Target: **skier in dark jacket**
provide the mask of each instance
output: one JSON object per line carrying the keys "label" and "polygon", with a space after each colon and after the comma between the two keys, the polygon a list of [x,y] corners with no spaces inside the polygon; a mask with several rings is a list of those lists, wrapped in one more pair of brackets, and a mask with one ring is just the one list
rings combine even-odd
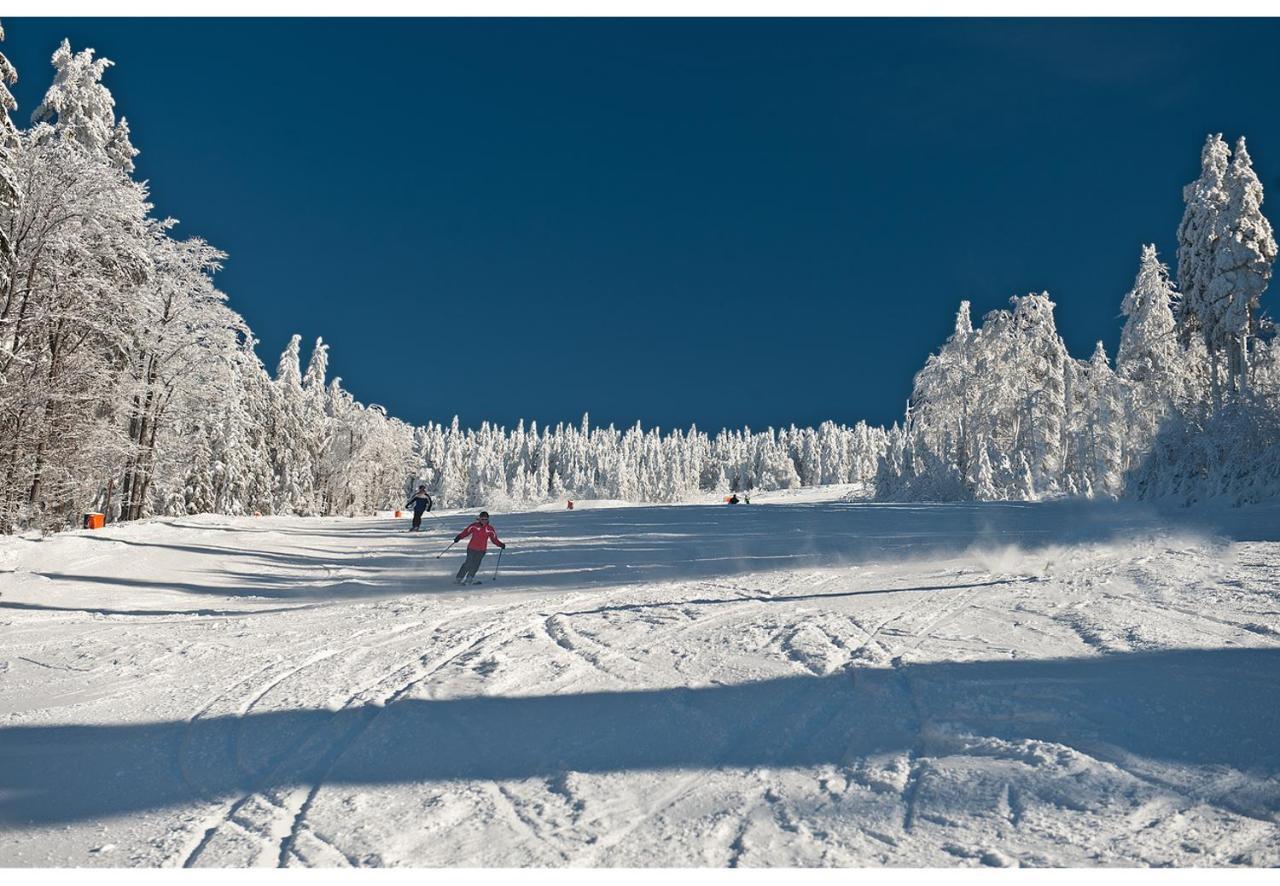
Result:
{"label": "skier in dark jacket", "polygon": [[425,485],[419,485],[417,491],[404,506],[408,507],[412,506],[414,511],[412,525],[410,531],[420,531],[423,512],[432,510],[433,502],[431,496],[427,493]]}
{"label": "skier in dark jacket", "polygon": [[487,544],[490,539],[501,548],[507,547],[498,537],[489,522],[489,515],[487,511],[482,511],[477,519],[455,537],[454,542],[458,542],[470,535],[466,559],[456,575],[456,583],[464,583],[473,580],[487,549]]}

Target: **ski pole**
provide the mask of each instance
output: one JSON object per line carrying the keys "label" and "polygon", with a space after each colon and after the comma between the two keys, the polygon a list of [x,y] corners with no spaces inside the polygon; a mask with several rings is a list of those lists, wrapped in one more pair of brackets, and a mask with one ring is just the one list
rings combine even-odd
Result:
{"label": "ski pole", "polygon": [[491,580],[495,582],[497,577],[502,555],[505,550],[505,547],[500,548],[498,557],[495,565],[495,569]]}
{"label": "ski pole", "polygon": [[448,546],[438,554],[437,554],[435,558],[438,559],[442,557],[446,553],[455,545],[458,543],[456,539]]}

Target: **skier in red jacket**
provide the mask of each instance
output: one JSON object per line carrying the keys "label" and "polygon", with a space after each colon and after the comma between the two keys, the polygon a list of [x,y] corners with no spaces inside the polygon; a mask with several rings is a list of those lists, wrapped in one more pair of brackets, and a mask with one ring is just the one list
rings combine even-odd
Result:
{"label": "skier in red jacket", "polygon": [[482,511],[477,519],[454,538],[455,543],[470,535],[466,558],[456,577],[456,583],[462,584],[473,580],[487,549],[487,545],[490,538],[500,548],[507,547],[498,537],[495,530],[489,523],[489,515],[487,511]]}

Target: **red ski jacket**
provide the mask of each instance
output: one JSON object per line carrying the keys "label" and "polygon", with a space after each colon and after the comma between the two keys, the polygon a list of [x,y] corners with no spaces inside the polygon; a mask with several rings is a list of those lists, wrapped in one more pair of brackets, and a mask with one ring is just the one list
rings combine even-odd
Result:
{"label": "red ski jacket", "polygon": [[467,546],[469,550],[486,550],[490,538],[500,547],[505,547],[504,543],[500,541],[493,527],[475,520],[455,538],[455,542],[469,535],[471,538]]}

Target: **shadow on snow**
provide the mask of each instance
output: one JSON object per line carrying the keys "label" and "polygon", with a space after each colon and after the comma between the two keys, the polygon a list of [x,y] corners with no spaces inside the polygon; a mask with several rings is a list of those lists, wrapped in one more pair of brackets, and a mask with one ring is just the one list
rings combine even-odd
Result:
{"label": "shadow on snow", "polygon": [[0,727],[0,822],[7,826],[65,822],[185,804],[294,785],[367,785],[547,777],[568,771],[591,773],[760,767],[842,766],[875,752],[949,753],[944,746],[933,750],[919,716],[962,734],[1055,742],[1111,760],[1133,756],[1221,774],[1224,767],[1261,777],[1263,787],[1236,793],[1236,804],[1273,822],[1280,803],[1280,649],[1218,649],[1111,655],[1082,659],[921,664],[824,676],[794,676],[739,685],[521,697],[470,697],[445,700],[410,699],[338,710],[296,710],[144,724]]}

